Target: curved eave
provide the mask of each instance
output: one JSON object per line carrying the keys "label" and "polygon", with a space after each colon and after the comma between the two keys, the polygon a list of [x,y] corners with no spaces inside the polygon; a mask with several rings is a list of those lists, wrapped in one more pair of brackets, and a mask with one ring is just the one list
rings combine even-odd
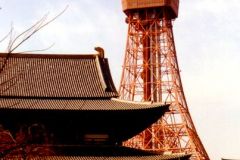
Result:
{"label": "curved eave", "polygon": [[57,110],[68,111],[66,110],[73,111],[83,111],[87,110],[92,111],[100,111],[131,110],[138,110],[158,107],[163,105],[160,103],[140,102],[136,102],[121,100],[114,98],[109,99],[109,98],[105,99],[99,98],[92,99],[94,98],[84,98],[86,99],[78,98],[37,98],[21,97],[23,98],[15,97],[1,97],[0,100],[0,109],[3,110],[10,110],[14,109],[25,110]]}
{"label": "curved eave", "polygon": [[[143,155],[127,156],[123,155],[113,156],[97,156],[93,155],[85,156],[79,156],[75,155],[71,156],[66,156],[68,155],[62,156],[56,155],[54,156],[35,156],[30,158],[33,160],[40,160],[44,159],[49,160],[189,160],[190,156],[191,155]],[[19,157],[13,156],[9,156],[9,158],[16,159],[20,158]]]}
{"label": "curved eave", "polygon": [[140,156],[53,156],[37,157],[33,157],[32,160],[38,160],[42,159],[53,160],[188,160],[190,156],[188,155],[158,155],[148,156],[144,156],[138,155]]}
{"label": "curved eave", "polygon": [[[139,104],[129,103],[110,100],[83,101],[79,102],[80,101],[75,100],[75,104],[76,103],[81,103],[81,108],[76,109],[77,105],[73,105],[74,102],[70,101],[71,102],[52,100],[45,103],[40,101],[36,102],[31,102],[28,106],[26,100],[25,102],[15,103],[14,105],[7,107],[0,107],[0,121],[4,123],[9,128],[15,128],[16,122],[20,123],[24,123],[39,122],[45,124],[47,128],[58,131],[59,140],[62,137],[72,137],[71,135],[67,136],[66,135],[65,131],[73,128],[75,133],[76,131],[83,140],[85,135],[107,135],[109,143],[115,143],[124,141],[130,138],[139,133],[148,127],[159,119],[168,109],[169,105],[151,104]],[[0,104],[2,105],[5,103],[1,102]],[[52,107],[60,107],[58,109]],[[44,109],[47,105],[48,103],[48,107]],[[28,107],[24,107],[25,104]],[[65,109],[62,108],[65,106]]]}

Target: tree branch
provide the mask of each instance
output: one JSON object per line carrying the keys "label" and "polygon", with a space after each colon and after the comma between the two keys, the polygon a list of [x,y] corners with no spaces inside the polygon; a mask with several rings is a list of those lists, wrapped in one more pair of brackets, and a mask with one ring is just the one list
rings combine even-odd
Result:
{"label": "tree branch", "polygon": [[[8,37],[10,37],[7,49],[7,54],[0,69],[0,74],[1,74],[5,67],[9,58],[11,53],[12,53],[23,44],[39,31],[43,28],[48,25],[54,21],[59,17],[68,9],[68,4],[61,12],[52,18],[48,20],[47,20],[49,13],[45,14],[43,17],[30,27],[15,37],[14,38],[13,32],[13,28],[12,26],[10,32],[1,40],[3,41]],[[54,45],[52,45],[49,47],[44,49],[40,49],[27,51],[27,52],[34,51],[44,51],[52,47]],[[24,53],[22,52],[17,52],[20,53]]]}

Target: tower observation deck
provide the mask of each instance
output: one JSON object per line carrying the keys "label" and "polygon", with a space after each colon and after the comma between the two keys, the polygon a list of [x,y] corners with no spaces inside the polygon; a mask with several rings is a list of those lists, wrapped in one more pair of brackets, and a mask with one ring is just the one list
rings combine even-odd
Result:
{"label": "tower observation deck", "polygon": [[163,9],[163,8],[168,10],[167,13],[169,13],[171,18],[176,18],[178,16],[179,0],[122,0],[122,6],[123,10],[127,15],[127,13],[135,10],[144,9],[152,9],[154,8]]}
{"label": "tower observation deck", "polygon": [[182,85],[177,58],[172,27],[172,21],[178,17],[179,0],[122,0],[122,5],[123,11],[126,15],[126,22],[128,25],[128,30],[125,55],[119,91],[121,99],[136,101],[147,101],[170,104],[170,111],[168,112],[157,122],[140,134],[125,142],[124,145],[141,149],[155,151],[162,153],[168,152],[177,153],[192,154],[191,160],[208,160],[209,158],[205,149],[198,135],[188,109]]}

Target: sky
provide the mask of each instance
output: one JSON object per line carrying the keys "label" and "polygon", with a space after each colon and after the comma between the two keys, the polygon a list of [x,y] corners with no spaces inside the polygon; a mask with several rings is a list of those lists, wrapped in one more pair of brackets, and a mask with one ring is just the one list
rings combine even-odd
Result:
{"label": "sky", "polygon": [[[239,0],[180,0],[179,16],[174,22],[173,27],[179,65],[184,89],[189,109],[198,133],[211,159],[218,160],[223,157],[232,158],[240,158],[240,60],[240,5]],[[109,60],[111,71],[117,89],[120,82],[127,32],[127,25],[125,22],[125,17],[121,7],[121,0],[43,0],[39,1],[27,0],[0,0],[0,39],[9,32],[12,23],[15,30],[15,35],[20,33],[32,25],[44,15],[48,12],[50,18],[62,11],[67,5],[68,7],[65,13],[53,22],[44,28],[18,49],[20,51],[35,49],[43,49],[54,43],[54,47],[44,52],[53,53],[75,54],[96,53],[94,46],[102,46],[105,50],[105,55]],[[0,51],[5,52],[7,41],[0,44]]]}

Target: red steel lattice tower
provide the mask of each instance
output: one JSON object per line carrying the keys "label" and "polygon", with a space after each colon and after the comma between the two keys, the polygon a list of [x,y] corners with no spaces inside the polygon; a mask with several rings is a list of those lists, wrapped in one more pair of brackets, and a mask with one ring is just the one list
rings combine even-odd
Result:
{"label": "red steel lattice tower", "polygon": [[172,28],[172,22],[178,15],[179,0],[122,0],[123,11],[127,16],[126,21],[128,24],[128,31],[126,49],[122,75],[119,92],[121,99],[136,101],[144,101],[168,103],[170,104],[170,111],[165,114],[164,117],[140,134],[124,143],[124,145],[140,149],[156,151],[163,153],[169,152],[172,153],[181,153],[192,154],[191,159],[198,160],[207,160],[209,158],[198,136],[189,112],[182,86],[177,59]]}

